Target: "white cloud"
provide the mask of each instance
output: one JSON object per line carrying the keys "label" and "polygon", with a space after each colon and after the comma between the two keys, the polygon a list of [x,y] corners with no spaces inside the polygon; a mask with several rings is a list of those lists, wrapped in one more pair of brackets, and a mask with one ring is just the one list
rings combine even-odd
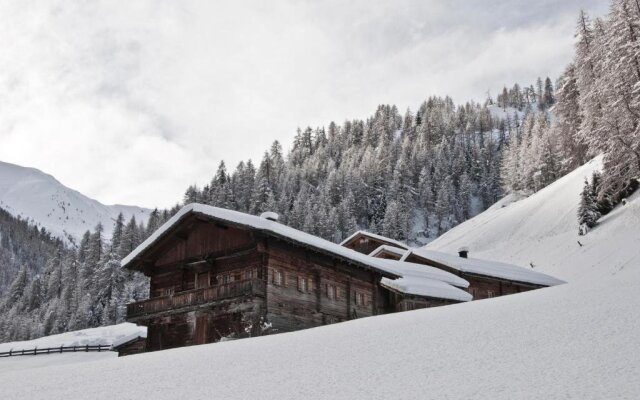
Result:
{"label": "white cloud", "polygon": [[571,56],[573,26],[580,6],[601,14],[607,5],[597,1],[485,2],[454,1],[370,2],[256,2],[162,1],[140,0],[127,2],[100,1],[52,2],[13,1],[0,4],[0,35],[3,39],[3,50],[0,54],[0,160],[41,168],[68,185],[107,203],[130,203],[148,206],[168,206],[179,200],[188,183],[205,183],[223,158],[231,168],[241,159],[257,159],[275,138],[288,145],[297,127],[368,116],[378,103],[395,103],[402,109],[416,106],[431,94],[452,95],[456,101],[481,100],[488,89],[498,91],[502,84],[530,83],[539,75],[557,76]]}

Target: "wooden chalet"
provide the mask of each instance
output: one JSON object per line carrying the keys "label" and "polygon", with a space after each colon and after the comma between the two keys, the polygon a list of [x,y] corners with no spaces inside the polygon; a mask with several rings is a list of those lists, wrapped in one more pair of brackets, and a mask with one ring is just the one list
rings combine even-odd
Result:
{"label": "wooden chalet", "polygon": [[[198,204],[192,204],[185,207],[122,261],[123,267],[143,273],[150,278],[150,299],[129,304],[127,310],[127,320],[148,327],[146,352],[188,345],[214,342],[224,338],[243,337],[298,330],[373,315],[427,306],[441,305],[471,300],[463,289],[468,283],[452,274],[444,273],[436,274],[421,266],[427,272],[402,275],[412,268],[408,263],[375,258],[277,223],[277,215],[269,212],[260,217]],[[459,286],[447,283],[447,279]]]}

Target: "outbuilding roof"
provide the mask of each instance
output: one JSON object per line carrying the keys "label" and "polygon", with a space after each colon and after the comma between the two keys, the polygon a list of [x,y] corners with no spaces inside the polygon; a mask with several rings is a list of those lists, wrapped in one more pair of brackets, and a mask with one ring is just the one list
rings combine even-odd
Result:
{"label": "outbuilding roof", "polygon": [[413,248],[405,252],[401,260],[405,260],[412,254],[429,262],[442,265],[461,272],[492,277],[518,282],[527,283],[544,286],[553,286],[566,283],[566,282],[546,274],[531,270],[518,266],[501,262],[484,260],[472,258],[467,258],[422,248]]}
{"label": "outbuilding roof", "polygon": [[408,295],[452,300],[459,301],[468,301],[472,300],[472,295],[459,288],[466,288],[470,286],[468,281],[452,273],[427,265],[388,259],[380,259],[390,268],[403,276],[395,279],[383,278],[380,283],[389,289]]}

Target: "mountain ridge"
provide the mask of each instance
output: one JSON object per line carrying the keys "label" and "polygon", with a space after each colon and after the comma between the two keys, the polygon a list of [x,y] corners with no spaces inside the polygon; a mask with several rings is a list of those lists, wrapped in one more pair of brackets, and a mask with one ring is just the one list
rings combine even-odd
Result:
{"label": "mountain ridge", "polygon": [[40,228],[44,228],[54,235],[61,238],[70,243],[76,243],[87,230],[93,230],[98,223],[102,223],[104,230],[105,237],[110,237],[113,229],[115,219],[121,211],[127,220],[133,216],[139,221],[146,221],[151,210],[142,207],[116,204],[112,205],[106,205],[64,185],[53,176],[36,168],[22,166],[6,162],[0,160],[0,207],[14,216],[27,220]]}

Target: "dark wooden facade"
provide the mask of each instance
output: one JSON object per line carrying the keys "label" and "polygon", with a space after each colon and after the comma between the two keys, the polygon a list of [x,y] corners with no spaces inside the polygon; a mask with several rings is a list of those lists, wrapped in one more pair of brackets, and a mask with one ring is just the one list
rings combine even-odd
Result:
{"label": "dark wooden facade", "polygon": [[215,342],[225,338],[235,338],[298,330],[382,313],[390,310],[390,292],[380,287],[379,283],[384,273],[314,249],[246,227],[220,222],[194,214],[185,218],[167,234],[144,251],[144,253],[126,267],[140,271],[150,278],[150,299],[128,305],[127,320],[148,327],[146,352],[190,345]]}

